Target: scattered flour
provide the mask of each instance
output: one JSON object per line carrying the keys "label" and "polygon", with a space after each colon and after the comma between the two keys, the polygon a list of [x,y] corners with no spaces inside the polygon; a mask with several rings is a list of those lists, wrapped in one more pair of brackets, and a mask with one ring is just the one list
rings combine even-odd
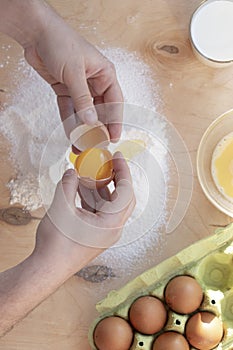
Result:
{"label": "scattered flour", "polygon": [[40,78],[38,74],[22,59],[19,63],[19,67],[23,72],[24,77],[14,93],[11,105],[6,107],[0,116],[0,132],[9,140],[12,147],[11,154],[12,165],[14,163],[17,173],[17,177],[11,180],[8,185],[11,195],[10,204],[21,203],[27,210],[35,210],[41,206],[41,199],[39,191],[39,187],[38,176],[40,159],[45,145],[53,129],[60,122],[58,108],[56,104],[56,98],[50,86]]}
{"label": "scattered flour", "polygon": [[161,102],[159,94],[159,89],[156,82],[153,78],[153,73],[148,65],[143,62],[135,53],[128,52],[123,50],[119,48],[108,48],[100,51],[111,61],[115,64],[116,69],[119,82],[123,92],[124,97],[126,102],[145,107],[152,110],[156,110]]}
{"label": "scattered flour", "polygon": [[8,65],[9,65],[11,57],[10,58],[9,52],[11,49],[11,45],[7,45],[3,44],[1,47],[1,51],[4,51],[5,53],[5,57],[1,58],[0,65],[0,69],[3,68],[4,68]]}
{"label": "scattered flour", "polygon": [[[51,133],[60,122],[58,109],[56,102],[56,96],[48,84],[26,63],[24,59],[21,59],[18,65],[18,70],[24,74],[20,84],[13,93],[11,105],[6,107],[0,116],[0,131],[10,142],[12,146],[12,151],[11,153],[12,161],[17,170],[17,177],[8,184],[11,194],[10,204],[20,203],[29,210],[35,210],[41,206],[41,199],[39,191],[38,178],[39,164],[44,147]],[[134,54],[118,48],[102,49],[103,54],[107,57],[115,64],[119,81],[123,91],[126,102],[143,106],[151,109],[155,109],[159,101],[158,90],[151,76],[151,70],[145,63]]]}
{"label": "scattered flour", "polygon": [[[39,187],[39,166],[42,153],[52,132],[60,122],[59,114],[56,102],[56,97],[49,85],[21,58],[17,69],[23,74],[23,78],[13,94],[11,105],[7,106],[0,116],[0,131],[9,141],[12,147],[10,156],[18,175],[7,184],[11,194],[10,204],[20,203],[29,210],[35,210],[42,205]],[[150,69],[135,53],[131,53],[119,48],[109,48],[102,51],[115,65],[119,82],[126,102],[147,108],[154,111],[160,102],[159,91]],[[154,227],[144,236],[129,245],[114,247],[97,258],[95,262],[116,268],[119,275],[129,277],[128,270],[131,278],[153,264],[163,244],[163,233],[166,217],[166,207]],[[131,168],[139,211],[144,204],[144,191],[140,174],[133,165]],[[154,127],[158,127],[161,131],[161,136],[166,144],[165,127],[162,120],[150,120]],[[165,186],[163,180],[154,176],[156,188],[163,190]],[[166,169],[166,152],[161,152],[160,159],[163,169]],[[128,138],[135,137],[134,131],[129,131]],[[164,170],[165,182],[169,179]],[[154,215],[158,215],[155,210]],[[153,149],[153,143],[150,148]]]}

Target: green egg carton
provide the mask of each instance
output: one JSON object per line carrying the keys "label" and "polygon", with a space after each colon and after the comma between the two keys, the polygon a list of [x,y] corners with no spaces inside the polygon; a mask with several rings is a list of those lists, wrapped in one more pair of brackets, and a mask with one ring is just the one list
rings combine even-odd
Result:
{"label": "green egg carton", "polygon": [[[95,345],[93,339],[94,330],[99,321],[110,316],[118,316],[123,318],[128,321],[128,315],[131,304],[139,297],[145,295],[155,296],[164,301],[164,289],[168,282],[174,277],[180,275],[189,275],[195,278],[202,287],[204,295],[202,303],[199,309],[212,312],[222,320],[224,328],[224,335],[222,341],[215,349],[228,350],[233,349],[233,223],[225,228],[220,228],[216,230],[215,234],[207,238],[201,240],[183,250],[174,256],[162,262],[156,266],[146,271],[128,283],[122,289],[111,291],[104,300],[101,301],[96,305],[97,311],[101,314],[92,324],[89,331],[89,342],[93,350],[98,350]],[[176,331],[184,335],[185,325],[189,315],[182,315],[169,310],[168,313],[168,319],[163,331]],[[158,334],[148,336],[135,331],[133,343],[130,350],[151,350],[154,341]],[[194,349],[190,345],[190,349]]]}

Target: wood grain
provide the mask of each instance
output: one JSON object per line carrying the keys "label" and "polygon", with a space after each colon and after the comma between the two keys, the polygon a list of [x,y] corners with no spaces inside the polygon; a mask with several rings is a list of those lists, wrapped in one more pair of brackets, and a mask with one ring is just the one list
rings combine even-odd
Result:
{"label": "wood grain", "polygon": [[[200,2],[196,0],[143,0],[107,0],[51,0],[50,2],[57,10],[73,27],[81,32],[86,38],[99,47],[121,47],[135,52],[150,65],[160,90],[162,104],[159,111],[174,124],[186,143],[190,153],[194,170],[194,189],[191,204],[183,221],[175,232],[166,237],[167,241],[166,248],[158,258],[158,262],[175,253],[184,247],[214,232],[215,226],[225,225],[232,220],[219,212],[207,201],[198,184],[195,166],[197,148],[202,135],[209,123],[219,115],[232,107],[233,69],[216,70],[207,67],[197,61],[192,52],[188,36],[188,28],[191,14]],[[94,286],[75,275],[55,293],[31,313],[0,341],[0,350],[88,350],[87,333],[90,323],[96,315],[95,305],[114,284],[106,280],[101,286]],[[0,239],[1,271],[16,264],[29,254],[33,247],[37,222],[33,221],[25,226],[11,226],[1,222]],[[4,102],[10,100],[13,87],[12,73],[16,70],[18,60],[22,55],[22,49],[8,38],[0,35],[0,46],[11,44],[11,60],[5,68],[0,70],[0,108],[4,108]],[[6,207],[9,202],[9,193],[5,185],[15,175],[7,156],[6,140],[1,136],[0,143],[1,173],[0,180],[0,207]],[[0,49],[0,62],[7,59],[5,51]],[[121,287],[121,282],[116,280],[114,286]],[[15,76],[20,81],[20,75]]]}

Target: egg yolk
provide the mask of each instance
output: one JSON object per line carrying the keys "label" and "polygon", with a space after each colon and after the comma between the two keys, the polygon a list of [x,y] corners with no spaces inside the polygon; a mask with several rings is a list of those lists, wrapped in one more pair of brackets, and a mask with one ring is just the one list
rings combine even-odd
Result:
{"label": "egg yolk", "polygon": [[212,166],[212,174],[216,185],[222,194],[233,199],[233,133],[231,133],[222,140],[217,146],[215,150],[213,155]]}
{"label": "egg yolk", "polygon": [[96,148],[90,148],[81,153],[77,158],[75,162],[75,168],[80,176],[81,177],[86,177],[98,180],[106,179],[112,176],[113,167],[112,162],[112,154],[108,150]]}
{"label": "egg yolk", "polygon": [[69,157],[69,161],[74,165],[78,156],[78,155],[72,152],[70,152]]}

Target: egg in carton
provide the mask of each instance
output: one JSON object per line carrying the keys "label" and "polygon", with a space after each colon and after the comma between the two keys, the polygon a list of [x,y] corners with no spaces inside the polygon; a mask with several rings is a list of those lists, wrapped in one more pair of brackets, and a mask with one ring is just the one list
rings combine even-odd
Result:
{"label": "egg in carton", "polygon": [[[198,349],[202,350],[215,349],[229,350],[233,348],[233,223],[225,228],[218,229],[214,235],[199,241],[159,264],[143,273],[117,291],[111,291],[104,300],[98,303],[96,307],[100,315],[93,323],[89,331],[89,341],[93,350],[151,350],[170,349],[176,350]],[[185,279],[182,284],[181,279]]]}

